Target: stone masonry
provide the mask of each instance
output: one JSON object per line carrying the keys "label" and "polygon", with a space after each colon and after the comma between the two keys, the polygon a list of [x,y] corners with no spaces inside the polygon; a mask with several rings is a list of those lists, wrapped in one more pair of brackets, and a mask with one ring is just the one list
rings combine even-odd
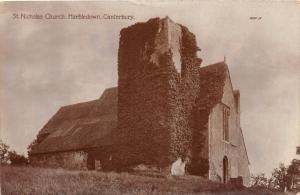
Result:
{"label": "stone masonry", "polygon": [[31,165],[36,166],[43,167],[62,168],[73,169],[86,170],[88,169],[87,164],[88,156],[86,152],[82,151],[70,151],[72,152],[67,152],[53,153],[34,155],[30,156]]}

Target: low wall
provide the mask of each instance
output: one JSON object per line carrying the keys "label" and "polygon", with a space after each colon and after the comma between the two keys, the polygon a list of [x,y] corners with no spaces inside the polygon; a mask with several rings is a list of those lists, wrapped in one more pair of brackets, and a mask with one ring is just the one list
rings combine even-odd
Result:
{"label": "low wall", "polygon": [[68,152],[59,152],[55,153],[39,154],[35,154],[30,156],[30,164],[34,166],[56,168],[61,167],[59,168],[76,169],[83,170],[87,169],[87,159],[88,155],[86,152],[82,151],[70,151]]}

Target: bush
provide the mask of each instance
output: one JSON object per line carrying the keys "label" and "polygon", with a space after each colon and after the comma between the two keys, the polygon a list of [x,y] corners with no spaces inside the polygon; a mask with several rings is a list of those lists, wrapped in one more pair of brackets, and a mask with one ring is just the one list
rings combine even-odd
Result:
{"label": "bush", "polygon": [[26,165],[30,162],[28,162],[28,157],[27,159],[24,155],[20,155],[18,154],[14,151],[9,151],[8,153],[8,157],[10,161],[11,165]]}
{"label": "bush", "polygon": [[9,146],[6,144],[0,139],[0,152],[1,164],[7,164],[9,159],[8,158]]}
{"label": "bush", "polygon": [[0,141],[0,152],[1,164],[21,165],[27,165],[28,163],[28,157],[27,159],[24,155],[20,155],[15,152],[17,151],[11,151],[9,150],[9,146],[6,144],[1,140]]}

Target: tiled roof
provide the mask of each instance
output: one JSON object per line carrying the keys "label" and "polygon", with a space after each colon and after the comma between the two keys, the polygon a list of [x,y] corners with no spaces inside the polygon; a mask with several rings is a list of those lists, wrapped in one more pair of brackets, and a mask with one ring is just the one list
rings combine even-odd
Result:
{"label": "tiled roof", "polygon": [[114,88],[106,89],[100,98],[96,100],[62,107],[41,130],[39,134],[49,134],[44,140],[32,149],[32,154],[41,153],[47,153],[51,152],[73,150],[97,147],[111,144],[111,132],[117,125],[117,87]]}

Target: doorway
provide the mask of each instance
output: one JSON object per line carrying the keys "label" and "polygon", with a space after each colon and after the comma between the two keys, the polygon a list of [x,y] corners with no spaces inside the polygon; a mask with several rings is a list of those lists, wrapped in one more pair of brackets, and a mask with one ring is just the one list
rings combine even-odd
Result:
{"label": "doorway", "polygon": [[224,184],[228,182],[228,160],[227,156],[224,156],[223,161],[223,182]]}

